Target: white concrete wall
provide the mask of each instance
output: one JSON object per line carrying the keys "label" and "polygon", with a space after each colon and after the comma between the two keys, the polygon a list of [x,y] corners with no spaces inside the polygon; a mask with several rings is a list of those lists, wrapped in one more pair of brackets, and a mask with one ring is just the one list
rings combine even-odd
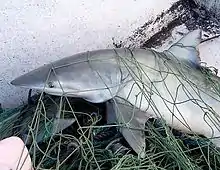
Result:
{"label": "white concrete wall", "polygon": [[27,89],[23,89],[14,87],[9,84],[12,79],[39,66],[62,57],[68,56],[78,52],[95,49],[112,47],[112,36],[119,40],[124,40],[136,28],[142,25],[152,17],[154,17],[163,10],[168,9],[175,0],[34,0],[0,0],[0,54],[1,58],[0,63],[0,102],[5,107],[11,107],[17,105],[26,99]]}

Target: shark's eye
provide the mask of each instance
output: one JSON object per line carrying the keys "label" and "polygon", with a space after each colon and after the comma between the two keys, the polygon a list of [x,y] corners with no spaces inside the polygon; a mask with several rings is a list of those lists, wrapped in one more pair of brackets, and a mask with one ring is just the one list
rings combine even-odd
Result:
{"label": "shark's eye", "polygon": [[54,86],[52,82],[48,82],[48,86],[49,88],[53,88]]}

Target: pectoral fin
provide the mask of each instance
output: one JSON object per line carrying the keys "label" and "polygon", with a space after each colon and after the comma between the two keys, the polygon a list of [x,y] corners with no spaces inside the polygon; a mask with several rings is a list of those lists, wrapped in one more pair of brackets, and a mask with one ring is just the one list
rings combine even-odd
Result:
{"label": "pectoral fin", "polygon": [[[72,118],[68,119],[59,119],[55,118],[48,122],[45,125],[43,121],[43,124],[37,133],[35,141],[38,143],[42,142],[47,139],[53,135],[58,133],[70,126],[75,122],[75,119]],[[26,142],[26,144],[31,144],[33,140],[31,135],[23,134],[22,138],[24,142],[25,140]]]}
{"label": "pectoral fin", "polygon": [[115,115],[111,117],[115,117],[117,124],[119,124],[122,126],[120,130],[122,134],[128,143],[137,154],[142,158],[145,156],[145,149],[146,147],[144,130],[145,128],[145,123],[149,117],[147,116],[146,112],[144,112],[133,106],[133,105],[126,101],[122,99],[115,98],[115,99],[109,102],[107,107],[111,107],[114,108],[114,112],[108,113],[109,114],[115,114]]}
{"label": "pectoral fin", "polygon": [[72,125],[75,121],[75,119],[73,118],[69,118],[71,119],[55,119],[53,123],[53,128],[52,133],[56,134],[57,133],[58,133],[63,130]]}

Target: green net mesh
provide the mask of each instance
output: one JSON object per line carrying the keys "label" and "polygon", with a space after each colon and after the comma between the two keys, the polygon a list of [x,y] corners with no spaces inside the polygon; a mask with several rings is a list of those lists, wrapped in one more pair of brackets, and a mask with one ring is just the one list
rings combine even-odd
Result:
{"label": "green net mesh", "polygon": [[[116,123],[107,124],[106,111],[106,103],[94,104],[78,98],[72,98],[64,96],[60,97],[41,93],[30,97],[28,103],[17,108],[2,110],[0,118],[0,135],[1,139],[14,135],[20,137],[26,144],[29,150],[33,164],[34,169],[61,169],[65,170],[69,169],[92,170],[90,169],[107,170],[112,169],[116,170],[137,169],[220,169],[220,154],[219,150],[208,138],[192,133],[184,133],[171,127],[162,118],[150,118],[146,121],[144,131],[146,146],[144,159],[140,159],[132,149],[121,134],[119,129],[124,125]],[[191,88],[199,95],[202,90],[208,93],[206,88],[211,89],[210,94],[218,100],[219,96],[219,89],[218,80],[209,68],[201,67],[198,71],[202,73],[202,77],[207,84],[200,84],[199,80],[194,83],[193,79],[197,79],[197,72],[182,63],[178,64],[169,64],[171,58],[166,58],[165,53],[155,53],[155,62],[159,65],[144,70],[150,69],[160,75],[157,80],[161,82],[166,79],[167,75],[171,74],[176,77],[181,84],[177,88],[184,84],[187,89]],[[149,73],[142,70],[146,66],[141,66],[141,63],[131,57],[130,60],[119,59],[124,68],[128,69],[131,76],[134,80],[134,84],[144,85],[138,88],[143,89],[141,96],[149,96],[149,89],[153,88],[143,83]],[[203,101],[198,97],[194,100],[192,96],[186,91],[189,96],[188,101],[200,105],[203,110],[209,108],[208,104]],[[210,110],[212,120],[215,121],[216,127],[220,125],[218,121],[219,116]],[[69,124],[62,124],[61,120],[69,120]],[[164,96],[159,94],[159,91],[153,91],[164,100]],[[178,89],[173,89],[176,93],[170,95],[176,97]],[[150,103],[156,110],[157,105]],[[174,99],[173,106],[176,104]],[[173,61],[177,62],[173,57]],[[114,101],[117,103],[116,97]],[[170,91],[168,86],[167,91]]]}

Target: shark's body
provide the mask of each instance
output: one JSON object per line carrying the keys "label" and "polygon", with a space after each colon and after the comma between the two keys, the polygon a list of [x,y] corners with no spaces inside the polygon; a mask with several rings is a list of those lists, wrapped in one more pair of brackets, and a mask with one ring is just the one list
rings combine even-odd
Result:
{"label": "shark's body", "polygon": [[[176,129],[190,133],[201,134],[209,138],[220,136],[220,124],[218,120],[220,115],[220,97],[218,93],[218,83],[220,83],[220,78],[211,73],[207,79],[198,63],[199,59],[197,51],[195,48],[200,42],[201,34],[198,30],[189,34],[171,47],[168,51],[160,53],[150,49],[127,49],[125,48],[100,50],[82,53],[63,59],[39,68],[12,81],[12,84],[35,89],[41,89],[50,94],[57,95],[65,95],[73,97],[81,97],[88,101],[96,103],[107,101],[114,98],[115,102],[113,106],[116,112],[116,119],[118,123],[122,123],[126,126],[122,129],[122,133],[133,149],[142,156],[145,146],[144,136],[143,131],[126,128],[128,127],[144,129],[144,124],[149,117],[162,117],[166,123]],[[220,139],[212,139],[213,143],[220,147]],[[126,101],[129,104],[125,106]]]}

